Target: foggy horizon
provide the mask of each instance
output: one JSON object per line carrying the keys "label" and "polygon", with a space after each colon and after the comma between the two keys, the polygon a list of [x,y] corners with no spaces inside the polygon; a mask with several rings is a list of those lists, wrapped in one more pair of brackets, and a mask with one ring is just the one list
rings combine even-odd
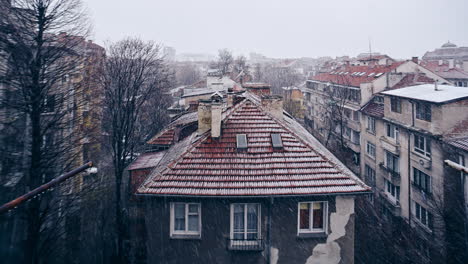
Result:
{"label": "foggy horizon", "polygon": [[93,39],[101,45],[108,41],[116,41],[127,36],[136,36],[175,48],[177,53],[202,53],[216,55],[219,49],[226,48],[237,54],[248,56],[251,51],[270,57],[279,58],[337,56],[348,55],[352,57],[364,52],[369,52],[369,39],[372,47],[372,52],[379,52],[395,58],[408,59],[414,56],[422,56],[425,52],[439,47],[448,41],[461,46],[468,46],[468,34],[460,34],[460,26],[468,24],[468,18],[463,14],[468,8],[468,2],[461,0],[438,1],[434,0],[425,1],[419,0],[409,2],[401,0],[382,3],[369,0],[351,1],[337,0],[315,3],[301,0],[288,2],[259,0],[254,2],[243,0],[222,4],[215,0],[187,1],[177,0],[169,2],[142,0],[133,2],[104,0],[85,0],[93,25]]}

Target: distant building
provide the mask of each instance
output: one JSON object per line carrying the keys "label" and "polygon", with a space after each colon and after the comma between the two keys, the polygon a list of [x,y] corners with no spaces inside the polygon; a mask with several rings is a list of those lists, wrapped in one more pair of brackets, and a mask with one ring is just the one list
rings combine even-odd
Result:
{"label": "distant building", "polygon": [[163,55],[165,60],[171,62],[175,61],[176,59],[176,52],[175,48],[167,46],[166,45],[163,49]]}
{"label": "distant building", "polygon": [[448,61],[452,61],[454,67],[461,68],[468,73],[468,47],[459,47],[453,43],[447,42],[440,47],[442,48],[438,48],[433,51],[426,52],[422,59],[426,61],[441,61],[441,63],[447,63]]}
{"label": "distant building", "polygon": [[[261,97],[247,92],[242,95],[229,95],[225,100],[216,95],[199,103],[198,112],[181,117],[182,121],[177,121],[151,140],[163,148],[158,151],[141,155],[130,167],[130,180],[134,194],[130,221],[132,248],[131,255],[143,262],[173,263],[180,262],[223,263],[354,263],[354,201],[356,196],[370,193],[370,188],[364,184],[300,125],[283,113],[282,97],[265,95]],[[189,124],[196,124],[196,130]]]}

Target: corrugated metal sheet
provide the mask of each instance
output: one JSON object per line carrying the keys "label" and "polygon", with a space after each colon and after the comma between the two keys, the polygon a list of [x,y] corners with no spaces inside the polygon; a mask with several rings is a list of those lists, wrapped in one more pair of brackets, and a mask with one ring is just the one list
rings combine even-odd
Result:
{"label": "corrugated metal sheet", "polygon": [[[370,188],[360,183],[324,156],[315,151],[294,133],[286,128],[282,123],[268,115],[253,101],[246,99],[224,116],[222,127],[222,135],[219,139],[215,140],[208,135],[197,143],[160,173],[152,175],[139,189],[139,194],[207,196],[254,196],[277,195],[300,195],[346,193],[369,191]],[[236,146],[236,134],[247,134],[247,150],[239,150]],[[284,146],[280,149],[274,149],[272,145],[271,134],[279,134]]]}

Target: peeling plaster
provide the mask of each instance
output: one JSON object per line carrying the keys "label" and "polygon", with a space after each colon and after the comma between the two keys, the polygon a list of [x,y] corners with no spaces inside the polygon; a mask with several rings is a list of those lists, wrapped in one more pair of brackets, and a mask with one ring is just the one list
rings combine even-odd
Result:
{"label": "peeling plaster", "polygon": [[271,247],[270,254],[270,264],[277,264],[279,257],[279,249],[277,248]]}
{"label": "peeling plaster", "polygon": [[319,244],[314,247],[312,254],[307,260],[306,264],[338,264],[341,259],[341,249],[339,245],[336,240],[346,235],[345,227],[349,221],[351,215],[354,214],[354,197],[345,197],[337,196],[336,199],[336,212],[332,213],[330,217],[330,228],[331,232],[328,236],[326,243]]}

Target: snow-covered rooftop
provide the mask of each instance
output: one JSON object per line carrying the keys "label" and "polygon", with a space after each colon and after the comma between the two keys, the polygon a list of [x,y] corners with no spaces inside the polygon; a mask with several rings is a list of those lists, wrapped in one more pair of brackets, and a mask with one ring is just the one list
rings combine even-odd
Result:
{"label": "snow-covered rooftop", "polygon": [[436,103],[443,103],[455,100],[464,98],[468,98],[468,88],[452,86],[453,85],[438,85],[436,90],[434,84],[423,84],[421,85],[411,86],[394,90],[382,92],[382,94],[407,98],[431,102]]}

